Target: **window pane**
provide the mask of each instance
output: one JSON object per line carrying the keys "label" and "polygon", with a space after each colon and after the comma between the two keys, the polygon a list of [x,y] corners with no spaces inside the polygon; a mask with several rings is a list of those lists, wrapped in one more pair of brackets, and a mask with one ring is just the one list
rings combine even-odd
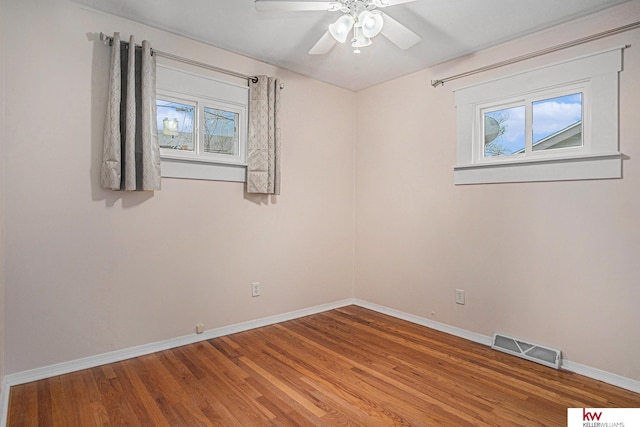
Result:
{"label": "window pane", "polygon": [[157,112],[158,140],[161,148],[188,151],[194,151],[194,115],[195,107],[191,105],[158,99],[156,102]]}
{"label": "window pane", "polygon": [[204,152],[211,153],[234,155],[238,155],[238,137],[237,126],[240,114],[214,108],[204,107]]}
{"label": "window pane", "polygon": [[533,151],[545,150],[568,147],[582,146],[582,94],[579,93],[570,95],[532,102]]}
{"label": "window pane", "polygon": [[524,152],[525,146],[525,106],[519,106],[512,108],[489,112],[484,114],[484,156],[488,157],[510,155]]}

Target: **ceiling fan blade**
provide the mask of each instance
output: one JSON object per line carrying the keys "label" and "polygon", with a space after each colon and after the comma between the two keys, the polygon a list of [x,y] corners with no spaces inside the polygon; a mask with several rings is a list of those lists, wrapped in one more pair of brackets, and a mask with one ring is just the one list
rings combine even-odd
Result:
{"label": "ceiling fan blade", "polygon": [[333,47],[336,43],[336,41],[328,30],[311,49],[308,53],[312,55],[320,55],[328,53]]}
{"label": "ceiling fan blade", "polygon": [[292,1],[270,0],[255,0],[255,7],[257,11],[331,11],[336,10],[343,5],[339,2],[319,1]]}
{"label": "ceiling fan blade", "polygon": [[397,5],[400,4],[408,3],[416,1],[417,0],[376,0],[375,2],[377,7],[379,8]]}
{"label": "ceiling fan blade", "polygon": [[421,37],[388,15],[381,12],[384,18],[384,24],[381,33],[384,36],[401,49],[406,50],[420,41]]}

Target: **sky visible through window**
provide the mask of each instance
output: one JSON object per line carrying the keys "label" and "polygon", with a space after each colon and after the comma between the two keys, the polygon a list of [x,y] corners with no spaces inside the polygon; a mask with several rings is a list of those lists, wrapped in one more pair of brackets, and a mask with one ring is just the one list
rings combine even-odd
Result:
{"label": "sky visible through window", "polygon": [[[533,128],[533,145],[545,138],[558,132],[582,120],[582,94],[579,93],[532,102]],[[496,120],[501,128],[501,134],[486,146],[485,155],[489,156],[513,154],[524,149],[525,145],[525,107],[514,107],[506,109],[485,113],[485,117],[490,117]],[[489,151],[488,145],[493,146]]]}

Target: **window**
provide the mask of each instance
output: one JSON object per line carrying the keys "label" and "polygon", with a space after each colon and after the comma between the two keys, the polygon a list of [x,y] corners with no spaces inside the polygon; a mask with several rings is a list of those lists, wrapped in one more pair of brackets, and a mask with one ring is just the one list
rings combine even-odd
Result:
{"label": "window", "polygon": [[205,153],[216,154],[231,156],[237,156],[239,151],[238,125],[239,119],[239,113],[211,107],[204,107],[203,134],[203,149]]}
{"label": "window", "polygon": [[521,153],[525,150],[525,106],[516,106],[507,108],[491,109],[484,112],[484,137],[483,141],[484,145],[484,158],[511,155]]}
{"label": "window", "polygon": [[514,103],[496,105],[492,103],[487,106],[481,105],[477,107],[483,127],[482,140],[477,142],[482,144],[482,160],[499,160],[507,158],[529,158],[541,154],[546,150],[555,150],[563,148],[583,148],[582,122],[583,118],[583,98],[586,87],[578,86],[561,92],[556,91],[535,93]]}
{"label": "window", "polygon": [[194,153],[195,148],[194,144],[195,114],[196,107],[195,103],[191,104],[164,99],[158,98],[156,102],[157,114],[157,123],[159,127],[158,134],[159,144],[162,151],[169,150],[179,150]]}
{"label": "window", "polygon": [[553,98],[540,100],[532,102],[532,148],[533,152],[583,146],[582,131],[582,106],[583,92]]}
{"label": "window", "polygon": [[157,111],[158,137],[162,157],[207,162],[239,164],[244,164],[244,148],[240,143],[241,127],[241,115],[244,120],[244,110],[232,105],[186,95],[182,95],[186,99],[178,99],[165,93],[157,93],[156,107]]}
{"label": "window", "polygon": [[621,156],[618,150],[618,73],[621,69],[621,49],[613,50],[529,71],[462,89],[456,90],[457,124],[457,163],[454,169],[454,184],[617,178],[621,177]]}
{"label": "window", "polygon": [[248,88],[215,80],[211,78],[158,65],[157,74],[157,98],[156,102],[158,134],[162,163],[162,177],[171,177],[245,182],[246,177],[246,155]]}

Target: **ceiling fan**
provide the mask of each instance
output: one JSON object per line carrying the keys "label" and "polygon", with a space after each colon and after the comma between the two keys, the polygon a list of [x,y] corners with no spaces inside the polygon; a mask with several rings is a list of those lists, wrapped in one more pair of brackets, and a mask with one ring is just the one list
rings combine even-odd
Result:
{"label": "ceiling fan", "polygon": [[401,49],[408,49],[419,41],[421,37],[400,23],[377,9],[415,1],[416,0],[346,0],[322,1],[255,0],[256,11],[320,11],[341,12],[342,14],[336,21],[329,25],[328,29],[315,45],[310,49],[309,54],[316,55],[326,54],[332,49],[336,42],[344,43],[351,32],[352,34],[350,41],[355,53],[360,53],[360,48],[372,44],[371,39],[380,33]]}

